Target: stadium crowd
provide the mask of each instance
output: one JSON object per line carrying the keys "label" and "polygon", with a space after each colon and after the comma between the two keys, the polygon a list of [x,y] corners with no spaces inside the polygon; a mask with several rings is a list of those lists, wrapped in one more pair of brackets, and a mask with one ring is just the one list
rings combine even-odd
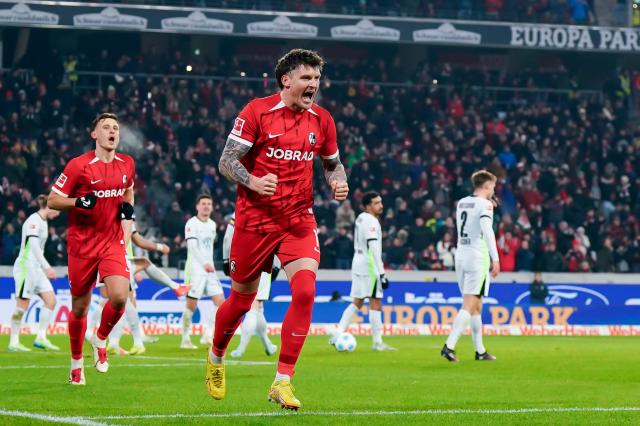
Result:
{"label": "stadium crowd", "polygon": [[574,24],[583,25],[595,23],[593,3],[597,0],[289,0],[285,1],[265,0],[101,0],[105,3],[146,4],[220,8],[300,12],[333,13],[356,15],[373,15],[454,19],[491,20]]}
{"label": "stadium crowd", "polygon": [[[488,168],[499,177],[497,194],[502,203],[495,216],[503,271],[640,271],[640,132],[627,121],[627,91],[613,88],[607,97],[588,99],[572,96],[552,100],[530,99],[514,92],[500,102],[480,91],[472,90],[457,71],[444,64],[436,69],[423,64],[414,75],[414,83],[439,79],[447,84],[446,88],[434,84],[372,85],[354,78],[349,84],[324,84],[318,102],[332,113],[337,125],[342,160],[350,174],[351,200],[340,205],[330,202],[321,173],[316,173],[315,211],[319,225],[323,268],[349,268],[353,251],[352,230],[361,197],[368,189],[381,191],[386,206],[383,221],[385,262],[389,268],[408,270],[451,270],[454,264],[456,236],[453,212],[456,200],[470,192],[468,177],[477,168]],[[73,89],[73,70],[51,66],[45,71],[29,77],[14,71],[0,75],[0,232],[0,264],[12,264],[20,244],[20,226],[34,206],[34,197],[48,190],[68,159],[91,148],[86,127],[99,111],[115,111],[122,122],[122,149],[135,156],[137,163],[136,200],[140,230],[156,235],[174,248],[167,263],[176,267],[186,256],[183,232],[198,192],[212,192],[215,202],[215,220],[224,233],[225,219],[234,209],[235,188],[218,173],[217,163],[237,110],[250,99],[276,90],[272,81],[238,82],[226,80],[152,78],[133,79],[121,74],[106,82],[103,89]],[[66,264],[64,219],[50,225],[50,236],[45,255],[54,265]],[[529,71],[533,83],[549,78]],[[382,76],[393,71],[380,64],[378,71]],[[479,75],[479,83],[490,77]]]}

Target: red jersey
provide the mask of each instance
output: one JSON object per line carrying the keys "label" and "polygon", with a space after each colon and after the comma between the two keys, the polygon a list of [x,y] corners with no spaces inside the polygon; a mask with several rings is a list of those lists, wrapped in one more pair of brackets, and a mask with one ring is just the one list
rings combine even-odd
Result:
{"label": "red jersey", "polygon": [[97,202],[94,208],[89,210],[75,207],[70,209],[68,213],[68,253],[73,256],[84,258],[98,258],[111,250],[125,250],[121,222],[118,216],[120,203],[122,203],[125,190],[134,186],[135,164],[133,159],[128,155],[117,153],[112,163],[104,163],[97,158],[93,150],[71,160],[53,186],[51,190],[64,197],[81,197],[93,191],[97,198]]}
{"label": "red jersey", "polygon": [[278,93],[268,97],[256,99],[248,103],[235,120],[234,126],[228,138],[251,147],[241,161],[251,175],[258,177],[271,173],[277,176],[278,180],[275,194],[271,196],[262,196],[242,185],[238,185],[235,226],[250,232],[270,232],[287,230],[291,225],[304,221],[316,222],[313,213],[313,159],[319,155],[324,159],[336,158],[339,154],[337,145],[335,124],[329,112],[317,105],[308,110],[296,112],[286,106]]}

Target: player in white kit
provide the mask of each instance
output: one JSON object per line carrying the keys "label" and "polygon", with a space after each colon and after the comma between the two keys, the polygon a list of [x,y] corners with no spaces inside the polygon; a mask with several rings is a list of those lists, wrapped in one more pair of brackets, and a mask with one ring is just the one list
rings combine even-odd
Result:
{"label": "player in white kit", "polygon": [[388,287],[388,281],[386,277],[382,257],[382,233],[379,218],[383,211],[383,205],[381,195],[375,192],[367,192],[362,199],[362,206],[364,210],[356,219],[354,237],[354,255],[352,265],[352,282],[351,291],[352,303],[348,305],[343,314],[336,330],[330,340],[330,344],[334,344],[336,338],[346,330],[354,315],[362,308],[365,299],[369,299],[369,321],[372,329],[373,343],[372,350],[377,351],[384,351],[397,350],[382,341],[382,304],[383,290]]}
{"label": "player in white kit", "polygon": [[474,194],[458,201],[456,212],[458,242],[455,263],[456,275],[459,287],[463,297],[463,304],[454,321],[452,330],[446,342],[441,351],[441,355],[449,361],[459,361],[454,350],[457,342],[469,322],[471,327],[471,336],[476,351],[475,359],[483,361],[497,359],[487,352],[482,342],[482,323],[481,316],[483,295],[487,297],[490,285],[490,278],[495,278],[500,271],[500,266],[495,235],[493,229],[493,214],[494,204],[492,200],[496,183],[496,176],[485,170],[481,170],[474,173],[471,178],[474,190]]}
{"label": "player in white kit", "polygon": [[[265,271],[261,274],[257,293],[250,310],[245,316],[241,328],[241,333],[240,342],[237,348],[231,352],[231,356],[235,358],[242,357],[251,339],[254,334],[259,337],[267,355],[271,357],[277,350],[277,346],[272,343],[267,333],[267,322],[264,313],[264,302],[269,300],[272,280],[275,280],[280,270],[280,260],[275,256],[271,275]],[[235,213],[233,213],[229,220],[225,233],[223,243],[223,262],[225,275],[229,276],[229,259],[235,224]]]}
{"label": "player in white kit", "polygon": [[[193,314],[197,307],[198,300],[203,296],[211,296],[215,309],[224,302],[224,296],[222,286],[214,268],[213,254],[216,237],[216,223],[210,218],[213,208],[212,197],[207,194],[201,194],[196,201],[197,215],[189,219],[185,226],[185,239],[188,249],[188,255],[185,267],[185,284],[191,284],[191,290],[187,293],[186,304],[182,319],[182,341],[180,347],[184,349],[198,349],[190,340],[190,331]],[[201,320],[205,328],[200,340],[201,344],[210,345],[213,338],[213,326],[215,314],[211,320]]]}
{"label": "player in white kit", "polygon": [[58,347],[52,344],[46,337],[47,328],[50,322],[53,311],[56,305],[56,299],[50,279],[56,278],[56,273],[44,257],[44,249],[48,234],[48,226],[47,221],[58,217],[60,212],[47,208],[47,195],[38,195],[37,200],[39,210],[28,217],[22,227],[20,252],[14,264],[13,271],[15,286],[16,307],[11,319],[11,332],[8,350],[12,352],[26,352],[32,350],[20,343],[19,337],[22,320],[31,298],[36,295],[40,297],[44,304],[40,311],[40,315],[37,336],[33,344],[35,348],[58,351]]}

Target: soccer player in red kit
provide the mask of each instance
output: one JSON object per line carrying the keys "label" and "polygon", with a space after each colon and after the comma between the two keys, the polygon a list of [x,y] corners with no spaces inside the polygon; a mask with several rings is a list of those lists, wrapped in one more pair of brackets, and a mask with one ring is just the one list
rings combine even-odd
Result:
{"label": "soccer player in red kit", "polygon": [[302,404],[294,395],[290,380],[310,326],[315,292],[315,283],[320,257],[317,227],[313,213],[313,160],[317,155],[322,158],[326,179],[336,200],[346,200],[348,193],[347,176],[339,158],[335,124],[329,112],[313,103],[318,92],[323,60],[315,51],[294,49],[278,60],[275,72],[280,91],[268,97],[255,99],[247,104],[236,119],[219,162],[219,170],[230,180],[238,183],[235,226],[229,258],[232,287],[229,298],[218,308],[213,343],[209,353],[206,380],[208,392],[215,399],[223,399],[226,391],[224,356],[226,349],[244,314],[248,312],[256,295],[261,273],[271,271],[274,254],[280,259],[290,283],[292,302],[284,318],[281,335],[281,350],[275,379],[269,391],[269,399],[285,408],[297,410]]}
{"label": "soccer player in red kit", "polygon": [[130,156],[116,152],[119,142],[119,128],[117,117],[110,113],[103,113],[95,119],[91,126],[91,136],[96,142],[96,149],[71,159],[53,186],[48,199],[48,206],[54,210],[68,210],[68,272],[72,298],[72,306],[68,321],[72,360],[69,382],[74,385],[85,385],[85,379],[83,366],[82,347],[87,323],[86,318],[94,285],[99,274],[107,288],[109,300],[104,307],[99,329],[91,341],[94,365],[98,372],[106,373],[109,367],[106,350],[107,336],[123,314],[129,290],[130,273],[126,261],[126,245],[130,238],[133,215],[135,164]]}

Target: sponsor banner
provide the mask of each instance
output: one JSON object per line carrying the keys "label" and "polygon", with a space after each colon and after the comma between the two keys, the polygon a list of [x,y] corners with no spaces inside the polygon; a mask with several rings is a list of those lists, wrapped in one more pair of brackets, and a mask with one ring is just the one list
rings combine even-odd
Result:
{"label": "sponsor banner", "polygon": [[151,7],[143,5],[104,5],[82,2],[49,2],[0,0],[0,26],[37,26],[107,30],[140,31],[221,34],[262,37],[359,41],[370,42],[417,43],[515,48],[572,50],[578,51],[631,52],[640,51],[640,33],[634,28],[591,27],[583,26],[534,24],[383,17],[362,17],[316,14],[180,7]]}
{"label": "sponsor banner", "polygon": [[[520,282],[491,284],[489,296],[484,299],[483,321],[489,331],[494,330],[498,333],[540,335],[587,335],[594,333],[601,335],[633,335],[640,327],[640,282],[623,284],[573,283],[568,279],[558,283],[548,282],[549,294],[544,304],[531,303],[528,284]],[[384,324],[391,327],[388,332],[392,334],[436,334],[450,326],[457,313],[462,301],[457,284],[451,282],[401,281],[402,273],[394,273],[390,288],[385,293],[382,311]],[[179,328],[184,302],[176,299],[172,291],[149,280],[144,280],[137,289],[138,305],[142,324],[153,333],[170,333]],[[336,324],[349,301],[350,282],[343,279],[319,279],[312,321],[316,326]],[[282,322],[291,298],[287,281],[279,280],[272,284],[271,300],[265,304],[265,316],[274,326]],[[6,329],[15,305],[13,278],[0,277],[0,322]],[[58,304],[54,313],[55,326],[66,323],[70,304],[67,278],[60,278],[53,281],[58,297]],[[210,322],[214,311],[211,299],[202,299],[193,319],[194,326]],[[26,326],[33,326],[37,323],[42,302],[37,298],[31,302],[25,316]],[[367,306],[353,318],[354,327],[368,326]],[[223,277],[223,285],[228,293],[230,281]],[[90,309],[95,309],[99,300],[96,294]],[[611,277],[603,277],[603,281],[608,281]]]}

